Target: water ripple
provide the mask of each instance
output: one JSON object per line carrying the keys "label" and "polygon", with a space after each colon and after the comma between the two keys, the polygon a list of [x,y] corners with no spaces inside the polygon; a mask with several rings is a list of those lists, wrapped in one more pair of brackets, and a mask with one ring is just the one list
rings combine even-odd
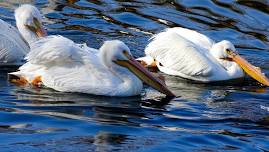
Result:
{"label": "water ripple", "polygon": [[[249,79],[245,80],[239,85],[232,85],[224,86],[220,84],[207,85],[203,84],[194,84],[176,77],[164,75],[167,85],[179,96],[173,100],[165,98],[150,88],[146,87],[142,96],[127,98],[112,98],[88,95],[84,94],[62,93],[49,89],[39,89],[28,87],[18,87],[7,82],[7,73],[16,70],[18,67],[0,67],[0,137],[1,141],[0,146],[1,151],[15,151],[19,148],[25,151],[149,151],[262,151],[268,151],[269,127],[269,105],[268,101],[269,97],[268,89],[261,86]],[[269,71],[268,65],[269,61],[268,47],[269,23],[269,0],[251,0],[134,0],[130,1],[112,0],[44,0],[37,1],[24,0],[25,3],[32,3],[39,7],[45,17],[45,24],[50,34],[61,34],[79,43],[86,43],[92,47],[98,48],[104,40],[119,39],[127,43],[135,57],[143,55],[144,48],[151,36],[168,27],[180,26],[199,31],[217,41],[225,39],[232,41],[243,56],[256,65],[264,69],[264,73],[268,75]],[[14,25],[13,11],[22,1],[5,0],[0,2],[0,18]]]}

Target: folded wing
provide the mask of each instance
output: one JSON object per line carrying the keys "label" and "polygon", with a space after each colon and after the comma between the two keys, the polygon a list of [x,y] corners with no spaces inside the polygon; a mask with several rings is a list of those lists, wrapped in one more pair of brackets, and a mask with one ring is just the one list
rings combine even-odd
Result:
{"label": "folded wing", "polygon": [[[194,75],[198,79],[202,79],[203,77],[207,77],[211,75],[213,70],[212,63],[212,57],[209,52],[206,48],[213,44],[213,40],[207,39],[203,41],[199,41],[199,38],[194,39],[188,38],[184,34],[194,34],[191,32],[185,31],[181,29],[179,30],[173,29],[162,32],[158,34],[153,37],[151,43],[146,47],[145,52],[147,56],[151,56],[159,62],[158,65],[159,69],[167,74],[176,75],[187,78],[193,78]],[[197,36],[202,36],[204,35],[197,33],[193,33]],[[183,34],[180,32],[186,32]],[[203,44],[206,47],[202,47]]]}
{"label": "folded wing", "polygon": [[14,27],[0,19],[0,61],[0,65],[4,65],[21,64],[25,55],[30,51],[29,47],[27,43],[20,34],[18,30]]}

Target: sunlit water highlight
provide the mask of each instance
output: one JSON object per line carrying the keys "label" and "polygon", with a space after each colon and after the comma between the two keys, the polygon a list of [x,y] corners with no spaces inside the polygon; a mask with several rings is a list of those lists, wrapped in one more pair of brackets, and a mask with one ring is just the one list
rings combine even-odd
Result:
{"label": "sunlit water highlight", "polygon": [[[7,82],[7,72],[16,70],[16,68],[0,68],[0,151],[151,151],[269,151],[269,94],[268,89],[260,86],[251,80],[246,80],[238,85],[217,85],[193,84],[179,78],[165,75],[167,84],[179,97],[172,100],[166,99],[155,91],[147,87],[141,96],[129,98],[111,98],[80,94],[61,93],[50,89],[26,88],[15,86]],[[45,24],[50,34],[60,34],[80,43],[86,43],[92,47],[98,48],[104,40],[119,39],[125,42],[131,49],[134,56],[139,57],[143,55],[143,50],[152,34],[157,33],[167,27],[181,26],[196,30],[208,36],[217,41],[224,39],[232,41],[240,53],[252,63],[262,68],[265,74],[269,75],[269,55],[268,51],[269,19],[269,1],[253,0],[249,1],[241,0],[141,0],[124,1],[120,0],[79,0],[38,1],[24,0],[25,3],[31,3],[37,6],[45,16]],[[13,11],[22,2],[17,0],[0,1],[0,18],[14,25]]]}

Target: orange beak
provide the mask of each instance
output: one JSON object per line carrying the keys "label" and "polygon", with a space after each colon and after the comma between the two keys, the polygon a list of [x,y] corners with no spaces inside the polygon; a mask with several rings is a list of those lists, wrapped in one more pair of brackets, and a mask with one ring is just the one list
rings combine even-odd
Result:
{"label": "orange beak", "polygon": [[155,77],[145,68],[137,61],[130,55],[127,53],[125,53],[126,57],[130,60],[119,60],[115,61],[115,63],[122,66],[127,68],[133,73],[140,79],[147,84],[155,89],[168,96],[174,97],[175,96],[166,86],[162,81]]}
{"label": "orange beak", "polygon": [[231,60],[232,59],[235,62],[250,76],[254,79],[258,81],[259,82],[264,85],[269,86],[269,81],[267,77],[257,68],[254,68],[256,67],[252,65],[238,54],[231,51],[227,51],[228,54],[232,56]]}

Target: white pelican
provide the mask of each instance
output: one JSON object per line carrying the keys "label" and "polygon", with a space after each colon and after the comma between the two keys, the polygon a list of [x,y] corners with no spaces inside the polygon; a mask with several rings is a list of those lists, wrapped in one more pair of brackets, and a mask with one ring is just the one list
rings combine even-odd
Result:
{"label": "white pelican", "polygon": [[258,81],[263,84],[269,86],[269,81],[264,75],[258,68],[253,66],[241,57],[240,57],[233,44],[226,40],[216,43],[212,40],[206,36],[195,31],[189,29],[178,27],[173,28],[169,28],[162,32],[153,36],[150,42],[145,49],[146,56],[136,60],[141,60],[143,64],[157,66],[159,70],[167,74],[172,75],[179,76],[188,79],[192,80],[206,83],[210,82],[230,80],[235,79],[241,78],[245,76],[245,72]]}
{"label": "white pelican", "polygon": [[46,35],[46,33],[41,23],[41,15],[39,11],[36,7],[33,6],[28,4],[24,4],[15,10],[15,15],[16,23],[18,30],[16,28],[0,19],[0,65],[18,65],[22,64],[23,59],[25,56],[30,50],[29,45],[38,39],[38,37],[41,37]]}
{"label": "white pelican", "polygon": [[110,41],[106,41],[97,54],[95,50],[89,51],[90,48],[84,49],[70,40],[61,36],[50,36],[41,39],[32,45],[31,50],[26,57],[27,63],[21,66],[17,72],[10,73],[10,81],[21,85],[30,84],[38,87],[40,84],[58,91],[67,92],[76,92],[108,96],[133,96],[141,93],[143,84],[140,79],[154,88],[169,96],[174,96],[173,93],[168,90],[163,82],[153,76],[138,62],[132,57],[129,49],[123,42],[116,40]]}

